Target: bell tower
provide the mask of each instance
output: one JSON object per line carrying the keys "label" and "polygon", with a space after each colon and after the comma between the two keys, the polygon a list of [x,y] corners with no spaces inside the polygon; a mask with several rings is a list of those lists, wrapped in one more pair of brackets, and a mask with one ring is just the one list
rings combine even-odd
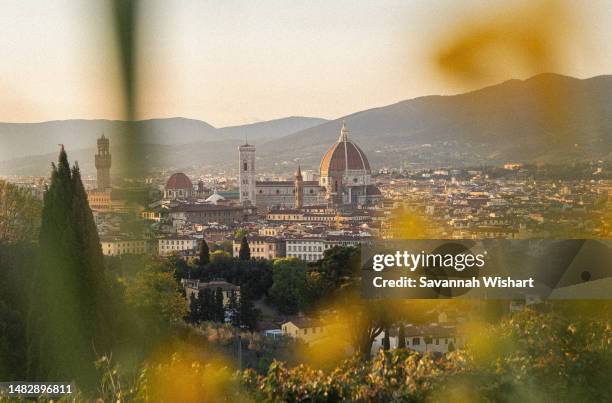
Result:
{"label": "bell tower", "polygon": [[97,172],[97,190],[103,191],[111,188],[110,172],[111,162],[111,157],[109,143],[109,139],[103,134],[97,141],[97,152],[95,155],[95,165]]}
{"label": "bell tower", "polygon": [[302,175],[300,166],[298,164],[298,168],[295,174],[295,209],[299,209],[303,207],[303,177]]}
{"label": "bell tower", "polygon": [[246,143],[243,145],[239,146],[239,180],[240,202],[244,204],[248,202],[254,206],[256,203],[256,190],[255,159],[255,153],[256,149],[255,146]]}

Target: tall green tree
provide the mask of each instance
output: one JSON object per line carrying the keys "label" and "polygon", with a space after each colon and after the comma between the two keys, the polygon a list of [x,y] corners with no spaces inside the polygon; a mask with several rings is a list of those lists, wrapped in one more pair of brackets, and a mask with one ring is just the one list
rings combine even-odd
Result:
{"label": "tall green tree", "polygon": [[331,282],[338,287],[343,281],[352,276],[358,276],[360,268],[360,248],[350,247],[343,247],[337,246],[325,251],[323,259],[319,262],[320,270],[330,282]]}
{"label": "tall green tree", "polygon": [[222,289],[218,288],[214,294],[214,302],[215,312],[214,319],[216,322],[223,323],[225,322],[225,315],[224,298]]}
{"label": "tall green tree", "polygon": [[248,242],[247,237],[243,236],[240,247],[239,252],[239,259],[242,260],[250,260],[251,256],[250,248]]}
{"label": "tall green tree", "polygon": [[204,266],[210,263],[210,252],[209,247],[205,239],[203,237],[201,244],[200,243],[199,256],[199,264],[200,266]]}
{"label": "tall green tree", "polygon": [[209,289],[204,289],[198,293],[199,309],[200,321],[215,321],[216,313],[214,300],[214,296],[213,292]]}
{"label": "tall green tree", "polygon": [[398,348],[404,348],[406,347],[405,332],[405,327],[403,323],[401,322],[399,326],[398,333]]}
{"label": "tall green tree", "polygon": [[196,324],[200,322],[200,312],[199,308],[200,306],[199,301],[195,294],[191,294],[189,300],[189,313],[187,317],[188,322],[195,324]]}
{"label": "tall green tree", "polygon": [[75,380],[85,388],[92,387],[98,379],[94,365],[96,355],[108,352],[112,344],[112,323],[111,302],[104,274],[104,263],[100,243],[78,167],[70,168],[66,153],[62,146],[57,166],[53,165],[50,186],[45,195],[39,241],[40,253],[33,275],[28,335],[28,375],[31,379],[46,380]]}
{"label": "tall green tree", "polygon": [[241,289],[239,304],[239,322],[241,327],[245,327],[251,331],[255,330],[256,326],[261,314],[259,310],[254,307],[252,300],[251,294],[246,288],[243,292]]}
{"label": "tall green tree", "polygon": [[238,302],[237,293],[234,291],[230,291],[228,304],[227,309],[230,319],[232,325],[238,327],[240,326],[239,303]]}
{"label": "tall green tree", "polygon": [[181,323],[189,311],[189,306],[170,270],[163,262],[154,262],[149,264],[126,283],[126,301],[129,307],[135,311],[142,324],[151,335],[162,337],[170,333],[174,326]]}
{"label": "tall green tree", "polygon": [[303,308],[306,300],[307,288],[307,280],[306,263],[294,257],[276,260],[273,267],[273,283],[269,290],[268,294],[270,300],[280,313],[285,314],[296,314]]}
{"label": "tall green tree", "polygon": [[383,350],[387,351],[390,350],[390,341],[388,328],[384,328],[384,333],[382,341],[382,346]]}

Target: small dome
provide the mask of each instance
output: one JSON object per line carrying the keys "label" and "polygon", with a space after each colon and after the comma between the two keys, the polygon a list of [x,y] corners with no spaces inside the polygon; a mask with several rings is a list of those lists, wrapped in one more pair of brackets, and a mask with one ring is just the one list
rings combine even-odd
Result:
{"label": "small dome", "polygon": [[193,189],[193,185],[190,179],[183,173],[174,173],[168,180],[165,187],[167,189],[186,189],[191,190]]}
{"label": "small dome", "polygon": [[332,172],[342,172],[348,170],[362,170],[367,173],[371,173],[370,165],[363,151],[355,144],[348,140],[348,130],[345,124],[343,123],[341,134],[337,142],[331,146],[322,159],[320,167],[321,176],[328,176]]}

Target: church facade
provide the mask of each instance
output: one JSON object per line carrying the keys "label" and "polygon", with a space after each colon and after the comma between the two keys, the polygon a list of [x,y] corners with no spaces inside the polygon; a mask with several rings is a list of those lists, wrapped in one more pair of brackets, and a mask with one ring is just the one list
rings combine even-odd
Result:
{"label": "church facade", "polygon": [[272,208],[301,208],[305,206],[325,204],[335,207],[365,205],[374,203],[380,199],[380,192],[372,183],[370,166],[366,156],[360,148],[348,139],[348,129],[344,122],[338,141],[331,146],[325,154],[320,165],[320,181],[304,181],[299,166],[292,181],[257,181],[255,166],[255,146],[246,144],[239,147],[239,186],[241,202],[256,206],[260,209],[266,210]]}

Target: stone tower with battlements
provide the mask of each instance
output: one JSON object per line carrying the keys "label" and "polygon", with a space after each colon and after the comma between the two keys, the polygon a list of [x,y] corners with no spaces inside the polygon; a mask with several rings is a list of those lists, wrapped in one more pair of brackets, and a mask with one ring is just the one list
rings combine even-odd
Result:
{"label": "stone tower with battlements", "polygon": [[110,152],[109,139],[103,134],[97,141],[97,152],[95,155],[95,165],[97,172],[97,190],[103,191],[111,188],[110,172],[111,162],[111,156]]}

